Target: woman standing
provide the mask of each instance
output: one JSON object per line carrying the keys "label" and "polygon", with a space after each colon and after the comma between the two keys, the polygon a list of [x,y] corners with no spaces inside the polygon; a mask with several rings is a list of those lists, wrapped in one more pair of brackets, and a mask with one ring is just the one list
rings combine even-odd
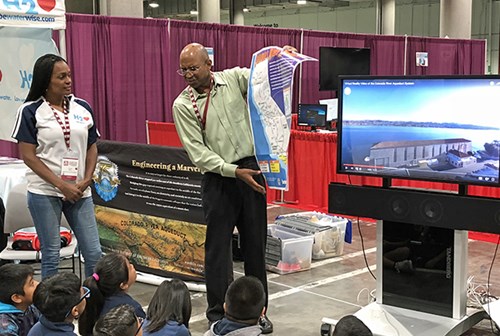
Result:
{"label": "woman standing", "polygon": [[59,232],[62,212],[64,214],[78,240],[78,244],[85,260],[85,276],[90,276],[96,263],[102,254],[96,222],[90,186],[97,159],[97,150],[96,141],[99,136],[91,108],[87,102],[71,95],[71,71],[65,60],[58,55],[48,54],[39,58],[34,65],[31,88],[24,104],[19,108],[16,122],[12,137],[18,140],[19,149],[23,160],[29,168],[26,174],[28,182],[28,205],[41,244],[42,260],[42,279],[57,272],[61,244]]}

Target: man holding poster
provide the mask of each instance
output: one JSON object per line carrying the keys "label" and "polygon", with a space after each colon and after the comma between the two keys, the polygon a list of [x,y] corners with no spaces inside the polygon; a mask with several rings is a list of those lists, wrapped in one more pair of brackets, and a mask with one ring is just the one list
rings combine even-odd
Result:
{"label": "man holding poster", "polygon": [[[188,85],[176,99],[173,105],[173,117],[182,143],[192,161],[204,174],[202,182],[202,201],[207,227],[205,246],[205,274],[208,306],[206,314],[210,324],[225,317],[223,306],[225,293],[232,279],[231,240],[234,227],[238,228],[245,265],[245,274],[257,277],[263,283],[266,293],[266,308],[268,295],[265,262],[265,253],[267,233],[266,184],[255,157],[254,143],[246,99],[249,84],[250,70],[238,67],[218,72],[211,72],[212,63],[205,48],[201,44],[193,43],[188,45],[181,51],[179,75],[183,76]],[[263,333],[271,333],[274,329],[272,324],[264,314],[259,321]],[[295,51],[291,46],[284,49]]]}

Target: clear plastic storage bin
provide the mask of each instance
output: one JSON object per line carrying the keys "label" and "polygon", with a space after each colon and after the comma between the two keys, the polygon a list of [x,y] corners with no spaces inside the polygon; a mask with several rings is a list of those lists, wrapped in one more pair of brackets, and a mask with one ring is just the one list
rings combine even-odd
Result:
{"label": "clear plastic storage bin", "polygon": [[273,224],[268,225],[268,233],[266,249],[266,265],[268,270],[281,274],[291,273],[310,269],[311,265],[312,247],[314,239],[312,234]]}
{"label": "clear plastic storage bin", "polygon": [[343,255],[345,232],[348,220],[342,217],[329,215],[317,212],[301,212],[287,215],[281,215],[276,218],[275,224],[280,226],[289,228],[300,231],[304,233],[314,235],[314,242],[312,248],[312,259],[321,259]]}

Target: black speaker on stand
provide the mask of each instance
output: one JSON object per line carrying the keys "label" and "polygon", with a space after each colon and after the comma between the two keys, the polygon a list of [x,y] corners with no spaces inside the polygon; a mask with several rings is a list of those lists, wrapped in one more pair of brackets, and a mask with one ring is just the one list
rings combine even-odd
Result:
{"label": "black speaker on stand", "polygon": [[468,230],[500,234],[500,200],[496,199],[422,190],[417,190],[392,187],[388,188],[349,185],[332,183],[329,186],[329,205],[328,209],[330,213],[341,214],[414,224],[423,225],[459,230]]}

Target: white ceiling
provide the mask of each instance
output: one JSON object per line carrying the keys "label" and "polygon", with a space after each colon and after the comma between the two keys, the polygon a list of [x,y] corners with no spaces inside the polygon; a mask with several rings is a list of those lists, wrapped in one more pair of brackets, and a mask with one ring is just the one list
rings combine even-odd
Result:
{"label": "white ceiling", "polygon": [[[250,13],[260,12],[273,10],[309,8],[314,7],[324,7],[332,9],[332,8],[349,6],[352,3],[366,3],[375,6],[375,1],[371,0],[308,0],[307,5],[297,5],[296,0],[245,0],[246,7],[250,8]],[[196,8],[196,0],[157,0],[159,7],[155,9],[151,9],[148,5],[148,0],[144,0],[144,11],[147,16],[157,17],[186,18],[191,10]],[[220,0],[221,10],[222,15],[228,15],[229,11],[229,4],[230,0]],[[208,1],[206,0],[197,0],[199,1]]]}
{"label": "white ceiling", "polygon": [[[258,15],[263,13],[261,12],[294,9],[310,9],[314,7],[323,7],[329,10],[335,10],[335,8],[343,8],[351,6],[375,7],[378,0],[308,0],[306,5],[297,5],[296,0],[243,0],[246,5],[251,11],[245,15]],[[156,0],[160,6],[155,9],[151,9],[148,5],[149,0],[144,0],[144,10],[145,16],[167,18],[165,17],[196,20],[195,16],[190,15],[190,11],[197,8],[197,1],[211,1],[209,0]],[[397,4],[404,4],[408,3],[419,4],[426,4],[437,3],[441,0],[395,0]],[[221,15],[229,15],[229,5],[231,0],[220,0],[221,11]]]}

